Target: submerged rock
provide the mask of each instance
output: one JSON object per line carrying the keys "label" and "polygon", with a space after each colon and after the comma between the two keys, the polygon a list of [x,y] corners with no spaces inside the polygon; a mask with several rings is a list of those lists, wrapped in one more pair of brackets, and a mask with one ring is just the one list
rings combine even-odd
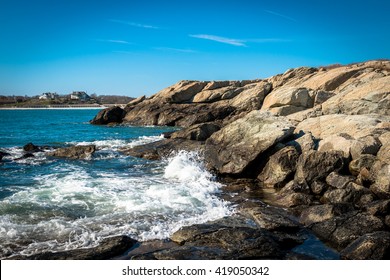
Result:
{"label": "submerged rock", "polygon": [[76,159],[86,159],[90,157],[96,150],[96,146],[94,145],[81,145],[77,146],[73,146],[64,148],[60,148],[48,153],[48,156],[59,157],[63,158]]}
{"label": "submerged rock", "polygon": [[33,152],[38,152],[42,151],[40,147],[37,146],[32,143],[29,143],[23,146],[23,150],[26,152],[35,153]]}
{"label": "submerged rock", "polygon": [[9,259],[41,260],[105,260],[113,258],[124,253],[134,245],[137,241],[129,237],[125,236],[118,236],[114,237],[105,238],[97,247],[92,248],[80,249],[58,252],[46,252],[33,255],[29,256],[16,256]]}

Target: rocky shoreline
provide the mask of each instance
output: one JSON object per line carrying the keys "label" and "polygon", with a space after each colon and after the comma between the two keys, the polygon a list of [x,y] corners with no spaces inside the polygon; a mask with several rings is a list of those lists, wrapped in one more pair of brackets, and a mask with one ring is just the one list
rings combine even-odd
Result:
{"label": "rocky shoreline", "polygon": [[[337,251],[332,257],[346,259],[390,259],[390,61],[370,61],[346,66],[314,68],[304,67],[289,70],[284,73],[263,80],[203,82],[197,81],[182,81],[147,98],[141,97],[129,103],[125,108],[113,107],[101,111],[90,123],[101,125],[116,123],[139,125],[178,126],[183,129],[166,135],[166,139],[154,143],[123,150],[124,154],[154,160],[163,158],[173,151],[185,150],[203,153],[207,167],[225,184],[223,195],[237,205],[237,215],[204,224],[185,227],[172,235],[170,241],[152,241],[141,243],[121,237],[122,243],[127,244],[113,255],[98,254],[86,255],[77,251],[33,256],[29,258],[63,258],[178,259],[306,259],[319,258],[314,254],[303,253],[296,249],[313,234]],[[93,153],[93,148],[88,147],[85,153]],[[57,151],[52,152],[52,156],[60,156]]]}

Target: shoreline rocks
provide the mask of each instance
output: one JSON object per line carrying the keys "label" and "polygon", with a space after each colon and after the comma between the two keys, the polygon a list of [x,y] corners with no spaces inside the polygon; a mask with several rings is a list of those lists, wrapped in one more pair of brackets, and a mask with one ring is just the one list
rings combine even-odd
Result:
{"label": "shoreline rocks", "polygon": [[[131,125],[145,125],[178,126],[184,129],[170,134],[169,139],[133,148],[123,152],[129,155],[151,159],[158,159],[181,149],[203,151],[207,165],[220,179],[235,182],[230,185],[226,197],[230,195],[241,210],[240,216],[183,228],[172,236],[175,245],[161,244],[162,248],[150,250],[146,253],[132,255],[130,250],[126,256],[136,259],[243,259],[247,258],[289,259],[310,258],[294,253],[293,249],[306,239],[301,231],[311,231],[324,242],[336,248],[345,259],[389,259],[389,248],[384,242],[389,239],[390,225],[389,201],[390,197],[390,60],[352,64],[347,66],[318,68],[300,67],[263,80],[243,81],[182,81],[147,98],[142,98],[127,105],[123,112],[116,114],[115,122]],[[94,121],[103,124],[108,111],[101,111]],[[264,209],[263,193],[267,193],[267,204],[272,206]],[[281,207],[287,208],[292,217],[281,214]]]}

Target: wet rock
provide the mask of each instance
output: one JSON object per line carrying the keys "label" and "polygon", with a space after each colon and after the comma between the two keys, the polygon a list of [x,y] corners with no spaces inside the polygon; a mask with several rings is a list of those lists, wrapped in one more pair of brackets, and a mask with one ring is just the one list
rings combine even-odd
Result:
{"label": "wet rock", "polygon": [[264,185],[274,187],[281,187],[283,183],[284,183],[293,176],[296,169],[296,165],[298,160],[299,155],[296,149],[292,146],[288,146],[283,148],[271,156],[268,161],[263,170],[258,177],[258,178]]}
{"label": "wet rock", "polygon": [[183,245],[182,247],[167,251],[160,252],[156,257],[167,259],[190,259],[194,258],[199,259],[285,259],[287,254],[285,250],[304,241],[298,238],[288,237],[284,234],[273,233],[264,229],[257,228],[246,221],[245,219],[232,217],[228,217],[210,223],[185,227],[173,234],[171,238],[176,242]]}
{"label": "wet rock", "polygon": [[203,143],[199,141],[195,141],[176,138],[178,139],[166,139],[159,141],[143,145],[136,146],[132,148],[122,151],[124,154],[136,157],[143,158],[151,160],[159,160],[166,157],[170,156],[172,153],[177,152],[181,150],[188,151],[192,151],[203,152]]}
{"label": "wet rock", "polygon": [[212,134],[220,129],[220,125],[213,123],[203,123],[201,124],[197,124],[183,130],[177,131],[178,132],[173,132],[170,136],[170,138],[181,138],[190,140],[203,141],[204,141],[209,138]]}
{"label": "wet rock", "polygon": [[386,231],[379,231],[377,232],[369,233],[364,235],[360,237],[350,244],[343,250],[341,251],[341,255],[343,259],[357,260],[390,260],[390,232]]}
{"label": "wet rock", "polygon": [[329,219],[325,220],[325,221],[313,224],[310,227],[313,231],[319,238],[323,240],[328,241],[335,245],[337,248],[342,249],[361,236],[365,234],[374,232],[379,231],[384,229],[384,225],[382,221],[378,218],[369,214],[362,213],[356,212],[351,212]]}
{"label": "wet rock", "polygon": [[29,158],[31,158],[35,157],[34,154],[30,153],[25,153],[24,155],[18,158],[15,158],[14,161],[17,161]]}
{"label": "wet rock", "polygon": [[33,255],[29,256],[16,256],[14,259],[45,260],[99,260],[110,259],[118,256],[124,253],[134,245],[137,241],[129,237],[125,236],[117,236],[113,237],[105,238],[97,247],[84,249],[78,249],[66,251],[58,252],[47,252]]}
{"label": "wet rock", "polygon": [[1,151],[0,152],[0,161],[4,158],[2,157],[8,156],[11,154]]}
{"label": "wet rock", "polygon": [[331,172],[335,171],[339,171],[344,165],[343,155],[341,152],[337,151],[322,152],[316,151],[311,151],[306,154],[302,154],[299,158],[295,175],[295,181],[301,184],[305,183],[308,185],[315,181],[320,181],[325,179]]}
{"label": "wet rock", "polygon": [[344,214],[354,210],[352,204],[344,203],[340,203],[336,204],[329,204],[317,205],[304,209],[301,213],[299,221],[304,225],[309,226],[313,224],[322,222]]}
{"label": "wet rock", "polygon": [[40,147],[37,146],[32,143],[29,143],[23,146],[23,150],[26,152],[35,153],[33,152],[38,152],[42,151]]}
{"label": "wet rock", "polygon": [[286,211],[282,210],[282,209],[269,206],[270,207],[256,207],[244,209],[241,212],[251,217],[256,223],[260,227],[272,231],[287,231],[291,233],[300,229],[299,223],[293,220],[291,215],[287,214]]}
{"label": "wet rock", "polygon": [[253,111],[244,117],[237,120],[231,123],[212,135],[206,142],[205,152],[206,160],[211,168],[216,170],[219,174],[233,174],[237,175],[242,173],[247,168],[265,151],[278,142],[291,135],[294,128],[285,118],[272,116],[268,113],[262,113],[258,111]]}
{"label": "wet rock", "polygon": [[120,107],[116,106],[112,106],[114,107],[107,108],[100,111],[90,122],[92,124],[99,125],[103,125],[113,123],[121,123],[126,112]]}
{"label": "wet rock", "polygon": [[96,146],[94,145],[81,145],[77,146],[73,146],[64,148],[60,148],[48,153],[48,156],[73,159],[86,159],[90,157],[96,150]]}
{"label": "wet rock", "polygon": [[293,180],[288,183],[279,191],[279,195],[284,195],[292,193],[300,193],[309,194],[311,193],[310,190],[309,186],[306,184],[300,184]]}

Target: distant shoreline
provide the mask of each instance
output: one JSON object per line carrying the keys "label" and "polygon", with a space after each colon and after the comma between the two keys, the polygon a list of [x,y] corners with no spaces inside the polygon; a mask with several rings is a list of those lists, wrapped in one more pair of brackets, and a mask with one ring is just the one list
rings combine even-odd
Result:
{"label": "distant shoreline", "polygon": [[75,105],[63,105],[59,106],[53,105],[41,106],[21,107],[0,107],[0,110],[65,110],[86,109],[104,109],[113,106],[118,106],[123,108],[126,104],[104,104],[106,105],[96,106]]}

